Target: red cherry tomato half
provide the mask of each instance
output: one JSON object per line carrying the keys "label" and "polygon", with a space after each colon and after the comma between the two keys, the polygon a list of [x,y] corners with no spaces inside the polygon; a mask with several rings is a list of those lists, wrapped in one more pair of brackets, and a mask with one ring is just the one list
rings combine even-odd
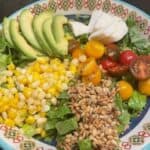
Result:
{"label": "red cherry tomato half", "polygon": [[149,78],[150,78],[150,56],[138,56],[130,65],[130,70],[132,74],[136,79],[141,80],[145,80]]}
{"label": "red cherry tomato half", "polygon": [[129,50],[124,50],[126,51],[121,52],[119,59],[119,60],[121,64],[129,66],[131,62],[135,60],[137,57],[137,53],[136,55],[133,51]]}
{"label": "red cherry tomato half", "polygon": [[125,65],[117,64],[117,65],[111,68],[110,68],[107,70],[110,75],[115,76],[122,76],[123,75],[128,71],[129,67]]}
{"label": "red cherry tomato half", "polygon": [[116,62],[112,60],[107,58],[108,59],[105,59],[100,62],[102,66],[105,70],[109,70],[108,69],[116,66],[118,64]]}

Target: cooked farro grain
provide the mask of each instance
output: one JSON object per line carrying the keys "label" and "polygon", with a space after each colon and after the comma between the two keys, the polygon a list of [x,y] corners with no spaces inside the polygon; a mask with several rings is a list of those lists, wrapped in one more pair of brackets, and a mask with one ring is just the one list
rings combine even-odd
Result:
{"label": "cooked farro grain", "polygon": [[118,145],[119,138],[118,135],[116,127],[117,127],[118,123],[118,119],[119,111],[116,109],[114,101],[114,97],[117,91],[116,88],[111,89],[110,87],[111,83],[111,80],[103,80],[101,86],[95,86],[91,84],[78,83],[78,84],[73,87],[72,86],[69,90],[69,94],[71,98],[71,101],[69,105],[72,111],[76,116],[79,122],[79,126],[78,130],[71,133],[66,136],[64,140],[59,146],[65,149],[66,150],[70,150],[76,145],[78,141],[82,139],[89,138],[92,142],[93,146],[95,150],[114,150]]}

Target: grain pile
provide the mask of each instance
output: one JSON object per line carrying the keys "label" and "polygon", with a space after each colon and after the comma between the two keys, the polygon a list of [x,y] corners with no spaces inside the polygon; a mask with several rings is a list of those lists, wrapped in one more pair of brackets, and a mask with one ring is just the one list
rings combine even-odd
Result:
{"label": "grain pile", "polygon": [[118,141],[119,139],[116,127],[118,124],[118,119],[119,112],[116,108],[114,101],[114,98],[117,91],[116,88],[110,88],[111,84],[111,80],[103,80],[101,86],[95,86],[91,84],[88,85],[83,83],[79,83],[73,87],[69,88],[69,93],[71,98],[70,107],[73,112],[76,116],[79,122],[79,125],[78,130],[71,133],[66,136],[64,141],[61,143],[60,147],[62,147],[66,150],[72,150],[79,140],[85,139],[87,138],[91,140],[93,145],[93,149],[96,150],[114,150],[118,145]]}

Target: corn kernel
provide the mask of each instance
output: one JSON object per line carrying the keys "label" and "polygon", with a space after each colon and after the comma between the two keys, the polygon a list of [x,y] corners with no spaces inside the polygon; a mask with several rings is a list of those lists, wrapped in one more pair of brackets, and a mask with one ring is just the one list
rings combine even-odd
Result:
{"label": "corn kernel", "polygon": [[16,124],[15,123],[14,121],[10,119],[6,119],[4,122],[4,124],[6,124],[8,126],[12,127]]}
{"label": "corn kernel", "polygon": [[48,63],[49,59],[48,57],[39,57],[38,59],[37,57],[37,62],[41,63],[39,64],[44,64]]}
{"label": "corn kernel", "polygon": [[36,109],[37,109],[38,112],[40,112],[42,108],[41,107],[39,104]]}
{"label": "corn kernel", "polygon": [[51,103],[54,105],[58,104],[57,103],[57,99],[54,97],[52,98],[51,99]]}
{"label": "corn kernel", "polygon": [[35,62],[32,66],[33,69],[32,70],[39,73],[41,72],[40,64],[37,62]]}
{"label": "corn kernel", "polygon": [[3,122],[3,118],[1,116],[0,118],[0,124],[4,123]]}
{"label": "corn kernel", "polygon": [[46,115],[46,113],[45,112],[41,112],[40,115],[41,117],[45,117]]}
{"label": "corn kernel", "polygon": [[12,63],[7,66],[8,70],[9,70],[11,71],[15,69],[15,65]]}
{"label": "corn kernel", "polygon": [[36,133],[38,134],[41,134],[43,129],[39,127],[36,129]]}
{"label": "corn kernel", "polygon": [[21,75],[20,71],[16,70],[15,69],[14,73],[16,77],[20,76]]}
{"label": "corn kernel", "polygon": [[29,98],[31,95],[33,91],[31,88],[25,87],[23,91],[24,96],[27,98]]}
{"label": "corn kernel", "polygon": [[21,81],[20,79],[20,83],[25,85],[29,82],[28,81],[26,77],[24,77]]}
{"label": "corn kernel", "polygon": [[28,116],[27,120],[26,118],[26,123],[29,124],[34,124],[35,120],[36,119],[32,116]]}
{"label": "corn kernel", "polygon": [[40,135],[41,135],[42,138],[46,137],[46,131],[44,130],[42,130]]}
{"label": "corn kernel", "polygon": [[10,109],[8,112],[8,116],[10,119],[14,119],[17,115],[17,111],[14,109]]}
{"label": "corn kernel", "polygon": [[32,75],[32,81],[40,80],[40,74],[36,72],[33,72]]}
{"label": "corn kernel", "polygon": [[7,104],[5,105],[4,105],[2,109],[4,110],[2,111],[6,111],[9,110],[9,105]]}
{"label": "corn kernel", "polygon": [[77,69],[75,65],[71,64],[69,68],[69,69],[74,75],[77,71]]}
{"label": "corn kernel", "polygon": [[56,88],[52,87],[48,89],[48,93],[50,93],[52,95],[56,95],[57,93],[57,92]]}

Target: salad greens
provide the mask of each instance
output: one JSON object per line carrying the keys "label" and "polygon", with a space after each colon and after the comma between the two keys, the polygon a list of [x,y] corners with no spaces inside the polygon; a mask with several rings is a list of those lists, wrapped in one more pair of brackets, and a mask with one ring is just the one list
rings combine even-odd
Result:
{"label": "salad greens", "polygon": [[31,137],[35,135],[36,131],[35,127],[31,125],[26,124],[24,125],[23,125],[22,129],[24,134],[28,137]]}
{"label": "salad greens", "polygon": [[59,135],[64,135],[71,132],[72,131],[73,131],[78,128],[78,124],[76,118],[71,118],[64,121],[61,121],[57,123],[56,124],[56,128]]}
{"label": "salad greens", "polygon": [[116,105],[121,113],[118,119],[119,119],[120,125],[118,127],[118,132],[121,133],[122,133],[129,123],[131,118],[130,114],[129,114],[127,105],[123,103],[123,101],[119,94],[116,94],[116,96],[115,101]]}
{"label": "salad greens", "polygon": [[138,27],[137,26],[135,20],[134,20],[130,17],[129,17],[126,22],[128,26],[128,30],[129,30],[127,35],[120,41],[119,40],[119,44],[122,50],[123,49],[127,49],[127,48],[131,49],[137,53],[137,54],[141,55],[146,54],[150,54],[150,41],[147,39],[142,35],[141,34]]}
{"label": "salad greens", "polygon": [[119,119],[120,125],[118,127],[118,132],[121,133],[122,133],[129,124],[130,120],[135,117],[137,117],[144,107],[145,107],[147,98],[146,96],[142,94],[137,91],[134,91],[132,96],[131,96],[127,102],[122,100],[119,94],[116,94],[116,96],[115,101],[116,105],[120,111],[121,113],[118,119]]}
{"label": "salad greens", "polygon": [[84,140],[80,140],[78,144],[79,146],[79,150],[92,150],[92,144],[90,140],[88,139],[82,139]]}
{"label": "salad greens", "polygon": [[[67,105],[68,101],[69,103],[69,96],[66,91],[64,91],[58,96],[59,102],[58,106],[52,106],[47,114],[48,121],[47,122],[45,126],[46,131],[50,134],[51,137],[56,137],[57,139],[58,140],[62,138],[62,136],[67,135],[65,134],[69,133],[74,130],[77,129],[78,125],[77,121],[75,117],[68,106]],[[57,133],[57,137],[56,136]]]}
{"label": "salad greens", "polygon": [[134,91],[132,96],[129,100],[128,104],[129,108],[135,111],[139,111],[138,112],[142,111],[142,110],[146,104],[147,97],[144,95],[143,95],[136,91]]}

